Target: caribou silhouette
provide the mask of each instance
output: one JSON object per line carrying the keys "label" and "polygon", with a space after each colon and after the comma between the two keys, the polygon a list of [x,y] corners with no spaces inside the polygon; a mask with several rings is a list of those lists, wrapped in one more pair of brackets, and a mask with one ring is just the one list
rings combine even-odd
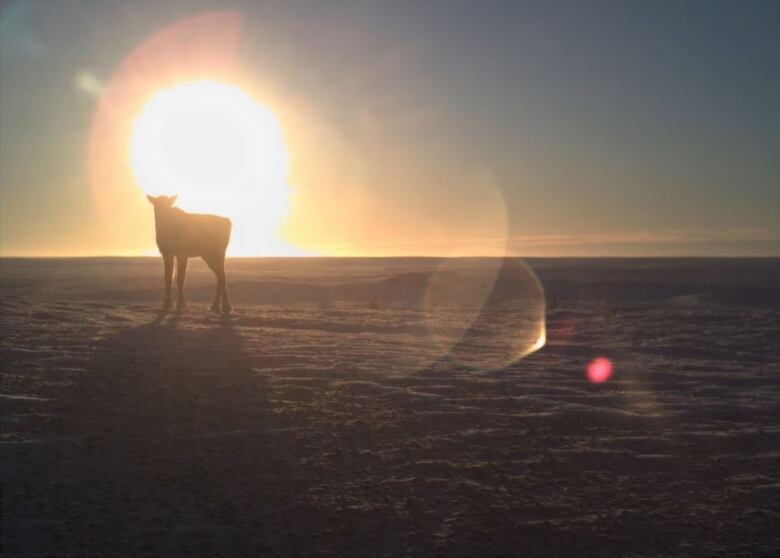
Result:
{"label": "caribou silhouette", "polygon": [[177,308],[182,309],[186,307],[184,288],[188,257],[201,257],[217,277],[217,290],[211,310],[215,312],[231,313],[232,307],[227,292],[225,266],[225,252],[230,239],[232,224],[229,219],[216,215],[188,213],[173,206],[178,196],[173,196],[147,196],[154,207],[156,235],[156,243],[163,258],[165,290],[164,308],[171,308],[171,291],[173,276],[173,261],[175,256],[177,264],[176,278],[178,295]]}

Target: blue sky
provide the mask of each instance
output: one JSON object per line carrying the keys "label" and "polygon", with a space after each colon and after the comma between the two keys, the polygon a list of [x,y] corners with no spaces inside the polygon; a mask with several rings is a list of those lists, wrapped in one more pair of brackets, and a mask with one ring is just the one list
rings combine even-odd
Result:
{"label": "blue sky", "polygon": [[[780,255],[780,32],[780,2],[763,2],[191,2],[33,1],[3,3],[0,33],[0,252],[5,255],[144,253],[151,237],[140,235],[129,244],[107,232],[95,207],[85,159],[95,98],[74,86],[75,76],[87,74],[100,82],[108,79],[126,56],[145,38],[182,17],[212,10],[237,10],[242,18],[241,57],[243,70],[263,90],[309,116],[343,147],[332,157],[328,181],[303,172],[296,186],[298,199],[285,226],[292,243],[314,253],[329,253],[328,246],[342,246],[340,253],[371,254],[436,253],[436,243],[451,238],[482,252],[480,241],[507,242],[515,253],[534,255]],[[498,205],[479,206],[483,185],[498,191],[506,224],[504,230],[489,223]],[[341,190],[333,169],[344,168],[348,161],[357,161],[362,170]],[[321,201],[343,196],[341,207]]]}

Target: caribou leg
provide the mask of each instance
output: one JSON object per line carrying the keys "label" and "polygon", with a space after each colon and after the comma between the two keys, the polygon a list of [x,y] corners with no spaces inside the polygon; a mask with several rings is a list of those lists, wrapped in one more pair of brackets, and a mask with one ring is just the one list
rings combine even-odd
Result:
{"label": "caribou leg", "polygon": [[181,310],[187,307],[184,294],[184,288],[187,268],[188,260],[187,256],[177,256],[177,273],[176,273],[178,297],[177,302],[177,309]]}
{"label": "caribou leg", "polygon": [[164,267],[165,299],[164,298],[163,309],[169,309],[172,305],[171,291],[173,276],[173,254],[162,254],[163,257]]}
{"label": "caribou leg", "polygon": [[220,301],[221,303],[221,290],[219,282],[219,275],[218,270],[219,268],[217,258],[210,256],[204,256],[203,258],[209,268],[214,272],[217,277],[218,282],[216,290],[215,297],[213,303],[211,307],[211,312],[219,313],[221,308]]}

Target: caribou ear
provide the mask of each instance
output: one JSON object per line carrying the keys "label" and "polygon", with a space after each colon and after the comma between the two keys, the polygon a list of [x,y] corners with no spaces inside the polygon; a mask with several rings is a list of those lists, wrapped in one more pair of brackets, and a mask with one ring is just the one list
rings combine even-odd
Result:
{"label": "caribou ear", "polygon": [[150,195],[147,195],[147,199],[150,200],[148,201],[154,205],[156,200],[157,199]]}

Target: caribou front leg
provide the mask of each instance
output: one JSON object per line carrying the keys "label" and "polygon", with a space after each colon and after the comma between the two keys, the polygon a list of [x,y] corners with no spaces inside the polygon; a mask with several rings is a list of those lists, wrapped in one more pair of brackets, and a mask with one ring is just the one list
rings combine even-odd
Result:
{"label": "caribou front leg", "polygon": [[177,301],[177,309],[181,310],[187,307],[184,294],[184,289],[188,259],[186,256],[177,256],[177,292],[178,296]]}
{"label": "caribou front leg", "polygon": [[173,276],[173,254],[162,254],[164,265],[164,273],[165,295],[163,306],[164,309],[169,309],[172,305],[171,291]]}

